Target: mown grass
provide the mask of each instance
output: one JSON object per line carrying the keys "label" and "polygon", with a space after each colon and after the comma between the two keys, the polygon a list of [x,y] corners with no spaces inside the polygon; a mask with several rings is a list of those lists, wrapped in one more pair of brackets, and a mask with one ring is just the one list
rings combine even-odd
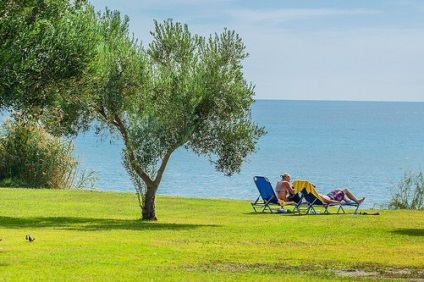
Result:
{"label": "mown grass", "polygon": [[[394,211],[382,210],[378,216],[348,215],[291,215],[254,213],[248,201],[229,200],[193,199],[161,196],[157,198],[157,210],[158,222],[141,222],[136,195],[132,193],[121,193],[69,190],[8,189],[3,187],[0,191],[0,280],[5,281],[246,281],[351,281],[424,279],[424,211]],[[24,239],[27,233],[36,238],[32,244]]]}

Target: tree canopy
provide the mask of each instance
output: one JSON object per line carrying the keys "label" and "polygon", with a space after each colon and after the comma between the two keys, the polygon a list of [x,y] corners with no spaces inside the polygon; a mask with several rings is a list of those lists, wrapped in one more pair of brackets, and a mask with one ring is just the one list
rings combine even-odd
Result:
{"label": "tree canopy", "polygon": [[98,33],[96,25],[96,15],[92,6],[85,0],[72,1],[64,0],[45,1],[41,0],[2,0],[0,6],[0,61],[2,65],[0,69],[0,108],[10,108],[25,112],[26,116],[40,116],[58,121],[69,126],[63,127],[74,134],[77,130],[73,126],[82,125],[86,111],[87,98],[83,94],[83,88],[89,78],[90,66],[96,51]]}
{"label": "tree canopy", "polygon": [[143,220],[156,220],[155,209],[155,196],[172,153],[181,147],[208,158],[218,171],[228,175],[239,172],[246,157],[255,151],[256,143],[266,131],[251,120],[251,107],[254,95],[254,85],[245,81],[242,61],[248,56],[241,38],[235,31],[228,30],[205,37],[191,33],[187,25],[169,19],[162,22],[154,21],[153,40],[146,48],[130,35],[128,29],[129,17],[121,17],[120,12],[107,10],[103,13],[94,16],[92,9],[85,1],[77,1],[72,5],[65,0],[46,1],[7,1],[1,15],[12,18],[18,17],[6,24],[8,28],[13,28],[17,34],[1,31],[0,36],[4,41],[0,57],[12,69],[2,70],[0,82],[1,105],[26,110],[32,114],[55,108],[60,114],[57,121],[66,129],[60,132],[75,132],[96,118],[98,127],[107,128],[123,140],[123,163],[133,181],[139,197]]}
{"label": "tree canopy", "polygon": [[[128,39],[125,20],[119,26],[118,13],[107,13],[102,20],[108,27],[104,37],[106,47],[101,55],[105,68],[101,71],[107,74],[97,90],[101,119],[120,133],[124,141],[124,164],[141,196],[142,215],[144,219],[155,219],[154,199],[167,164],[172,154],[177,148],[184,147],[199,155],[206,155],[217,170],[229,175],[239,171],[247,155],[254,152],[256,143],[265,131],[252,122],[250,107],[253,102],[254,88],[244,80],[241,61],[247,57],[244,44],[239,36],[233,31],[226,30],[222,33],[213,35],[208,38],[191,34],[187,25],[169,20],[160,23],[155,21],[155,30],[151,33],[154,39],[145,50],[133,40]],[[115,34],[122,31],[122,36]]]}

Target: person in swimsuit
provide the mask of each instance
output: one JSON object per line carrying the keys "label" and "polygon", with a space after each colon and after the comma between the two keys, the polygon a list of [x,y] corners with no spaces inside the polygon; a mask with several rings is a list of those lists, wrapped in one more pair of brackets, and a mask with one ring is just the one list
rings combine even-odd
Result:
{"label": "person in swimsuit", "polygon": [[279,200],[281,200],[285,202],[299,202],[301,198],[297,192],[293,189],[290,183],[291,179],[291,176],[287,173],[283,173],[281,176],[281,180],[277,182],[276,186],[275,191]]}
{"label": "person in swimsuit", "polygon": [[326,195],[324,195],[320,194],[325,203],[338,203],[342,201],[349,202],[349,201],[353,201],[358,204],[362,203],[365,199],[365,197],[360,198],[362,199],[358,199],[346,188],[342,189],[337,189],[333,190]]}

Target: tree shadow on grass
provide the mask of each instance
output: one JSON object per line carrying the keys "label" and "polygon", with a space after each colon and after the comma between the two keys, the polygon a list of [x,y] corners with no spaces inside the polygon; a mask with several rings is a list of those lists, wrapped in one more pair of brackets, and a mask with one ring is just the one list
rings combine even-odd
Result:
{"label": "tree shadow on grass", "polygon": [[341,216],[339,217],[350,215],[354,215],[351,213],[326,213],[319,211],[321,212],[315,213],[311,213],[307,214],[303,212],[301,213],[291,211],[291,212],[286,213],[272,212],[274,213],[266,212],[256,212],[252,211],[254,212],[247,212],[243,214],[248,215],[252,215],[257,216],[266,215],[285,216],[295,216],[299,217],[304,216],[308,217],[313,216]]}
{"label": "tree shadow on grass", "polygon": [[188,224],[166,223],[143,221],[141,219],[135,220],[111,219],[94,218],[72,217],[29,217],[25,218],[13,217],[4,217],[0,216],[0,228],[18,229],[39,228],[53,228],[71,230],[89,231],[112,230],[140,230],[145,231],[168,230],[182,230],[193,229],[203,227],[220,227],[216,225]]}
{"label": "tree shadow on grass", "polygon": [[414,236],[424,236],[424,229],[398,229],[390,231],[390,232],[401,235]]}

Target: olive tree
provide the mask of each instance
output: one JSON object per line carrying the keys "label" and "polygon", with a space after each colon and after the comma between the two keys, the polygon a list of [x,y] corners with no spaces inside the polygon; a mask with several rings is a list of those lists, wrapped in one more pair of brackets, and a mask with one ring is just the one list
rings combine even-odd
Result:
{"label": "olive tree", "polygon": [[128,36],[128,18],[121,20],[119,13],[107,11],[100,20],[103,42],[100,46],[98,57],[98,78],[93,87],[98,118],[113,132],[118,133],[124,142],[123,163],[132,179],[139,197],[143,220],[156,220],[155,209],[155,197],[168,163],[175,150],[182,147],[199,155],[207,156],[217,170],[229,175],[240,171],[242,163],[250,153],[254,152],[256,143],[266,131],[252,122],[250,106],[253,102],[254,87],[244,79],[242,61],[248,56],[241,38],[233,31],[225,30],[220,34],[215,34],[207,38],[197,35],[192,35],[186,25],[168,20],[161,23],[154,21],[153,41],[146,48]]}
{"label": "olive tree", "polygon": [[76,133],[81,125],[89,123],[89,119],[81,116],[89,114],[87,100],[90,96],[84,95],[84,89],[87,81],[91,79],[89,67],[96,52],[97,38],[96,15],[92,6],[86,0],[1,0],[0,8],[0,109],[8,108],[17,111],[24,112],[23,117],[37,119],[44,116],[45,121],[56,121],[68,126],[61,128],[69,132]]}
{"label": "olive tree", "polygon": [[109,11],[96,15],[86,0],[5,0],[0,2],[0,98],[0,108],[8,107],[25,113],[21,116],[43,119],[42,125],[58,134],[78,132],[81,128],[86,129],[93,119],[97,119],[97,125],[108,129],[123,140],[123,163],[133,181],[139,197],[143,220],[156,220],[155,209],[155,197],[171,155],[180,147],[208,157],[218,170],[228,175],[238,172],[247,156],[255,151],[256,142],[266,132],[251,121],[251,107],[255,88],[244,79],[241,62],[248,56],[241,38],[234,31],[226,30],[207,38],[191,34],[187,26],[170,20],[154,23],[153,40],[146,48],[128,34],[128,17],[122,19],[119,13]]}

